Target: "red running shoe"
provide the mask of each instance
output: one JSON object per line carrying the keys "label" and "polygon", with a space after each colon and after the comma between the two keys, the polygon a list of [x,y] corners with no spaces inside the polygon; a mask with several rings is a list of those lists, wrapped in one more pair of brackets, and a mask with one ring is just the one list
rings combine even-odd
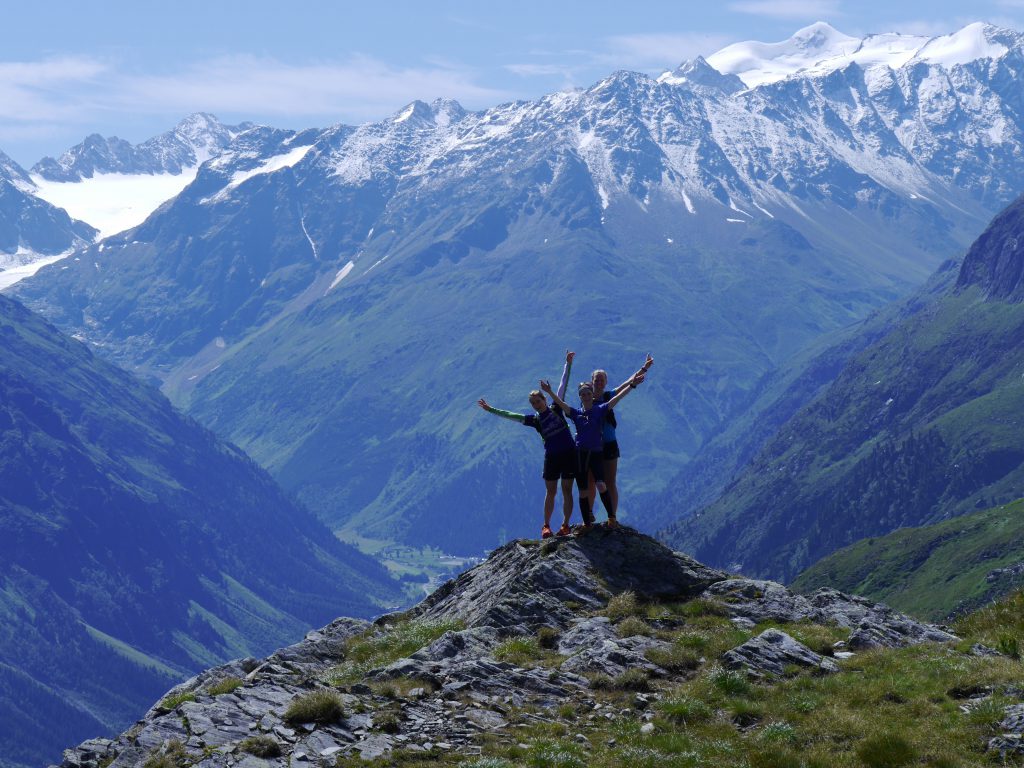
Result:
{"label": "red running shoe", "polygon": [[549,526],[546,525],[542,527],[541,539],[546,539],[552,537],[554,534]]}
{"label": "red running shoe", "polygon": [[572,532],[571,528],[567,524],[563,524],[557,532],[557,536],[562,537],[569,536]]}

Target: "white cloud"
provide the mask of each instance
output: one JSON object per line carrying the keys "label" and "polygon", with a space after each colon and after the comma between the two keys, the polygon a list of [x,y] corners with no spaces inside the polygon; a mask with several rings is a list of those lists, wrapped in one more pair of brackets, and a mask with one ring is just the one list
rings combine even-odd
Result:
{"label": "white cloud", "polygon": [[665,69],[674,67],[684,60],[692,59],[699,55],[708,56],[733,41],[729,37],[718,35],[693,33],[691,34],[637,34],[616,36],[609,40],[609,51],[601,57],[607,63],[614,61],[619,63],[615,66],[642,69],[658,68]]}
{"label": "white cloud", "polygon": [[489,104],[507,97],[506,92],[477,85],[469,72],[437,64],[424,68],[395,68],[369,57],[355,56],[346,61],[307,65],[297,65],[251,56],[232,56],[201,63],[170,75],[123,78],[111,97],[123,105],[150,111],[192,111],[196,109],[240,113],[280,114],[300,117],[337,114],[339,120],[377,120],[412,100],[439,97],[453,98],[472,106]]}
{"label": "white cloud", "polygon": [[75,121],[87,104],[80,94],[95,85],[109,70],[108,65],[95,59],[84,57],[61,57],[32,62],[0,62],[0,119],[15,124],[27,124],[52,121]]}
{"label": "white cloud", "polygon": [[780,18],[812,18],[820,20],[841,15],[841,11],[838,0],[745,0],[741,2],[732,2],[727,6],[729,10],[747,14]]}

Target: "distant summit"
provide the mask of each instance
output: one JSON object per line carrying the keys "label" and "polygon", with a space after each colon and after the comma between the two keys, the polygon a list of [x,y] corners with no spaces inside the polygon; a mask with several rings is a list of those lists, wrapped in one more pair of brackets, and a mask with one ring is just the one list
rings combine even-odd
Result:
{"label": "distant summit", "polygon": [[55,159],[50,157],[43,158],[31,169],[32,175],[50,181],[71,182],[90,178],[99,173],[154,174],[167,173],[177,175],[221,153],[237,134],[253,126],[249,123],[233,126],[224,126],[212,114],[196,113],[185,118],[173,129],[136,145],[114,136],[105,138],[97,134],[93,134]]}
{"label": "distant summit", "polygon": [[[798,31],[788,40],[776,43],[749,41],[732,44],[707,57],[705,62],[723,75],[736,75],[749,88],[782,80],[793,75],[820,75],[841,70],[854,62],[866,70],[877,67],[900,68],[916,61],[948,68],[983,59],[998,59],[1022,44],[1021,33],[979,22],[972,23],[952,34],[933,37],[895,33],[872,34],[861,38],[845,35],[825,22],[817,22]],[[687,81],[687,70],[694,65],[687,61],[677,69],[663,74],[658,81],[675,84]]]}

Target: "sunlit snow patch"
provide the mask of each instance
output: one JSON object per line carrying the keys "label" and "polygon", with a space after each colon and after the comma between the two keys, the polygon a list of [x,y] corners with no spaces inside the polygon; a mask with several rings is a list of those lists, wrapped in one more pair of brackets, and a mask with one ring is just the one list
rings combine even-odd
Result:
{"label": "sunlit snow patch", "polygon": [[47,202],[63,209],[74,218],[86,222],[99,230],[99,237],[104,238],[140,224],[164,202],[176,196],[195,179],[198,166],[186,169],[180,174],[145,174],[97,173],[92,177],[73,182],[56,182],[34,175],[32,179],[37,188],[33,193]]}
{"label": "sunlit snow patch", "polygon": [[229,191],[237,187],[246,181],[259,175],[272,173],[287,167],[293,166],[300,162],[314,145],[305,145],[294,149],[284,154],[273,156],[258,166],[250,169],[234,172],[227,186],[215,195],[200,202],[216,201],[225,198]]}
{"label": "sunlit snow patch", "polygon": [[333,289],[350,273],[354,266],[354,261],[349,261],[343,268],[339,270],[336,276],[325,294]]}
{"label": "sunlit snow patch", "polygon": [[6,254],[0,253],[0,266],[4,267],[0,274],[0,291],[34,274],[43,267],[65,258],[72,253],[73,249],[55,255],[41,256],[23,248],[19,248],[16,254]]}

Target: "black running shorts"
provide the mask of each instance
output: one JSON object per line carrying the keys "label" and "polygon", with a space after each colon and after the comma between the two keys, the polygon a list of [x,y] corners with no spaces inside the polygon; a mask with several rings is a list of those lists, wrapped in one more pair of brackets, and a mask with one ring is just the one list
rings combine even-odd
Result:
{"label": "black running shorts", "polygon": [[569,479],[573,478],[575,474],[577,457],[574,448],[557,453],[545,453],[543,472],[543,480],[548,481],[563,479]]}

